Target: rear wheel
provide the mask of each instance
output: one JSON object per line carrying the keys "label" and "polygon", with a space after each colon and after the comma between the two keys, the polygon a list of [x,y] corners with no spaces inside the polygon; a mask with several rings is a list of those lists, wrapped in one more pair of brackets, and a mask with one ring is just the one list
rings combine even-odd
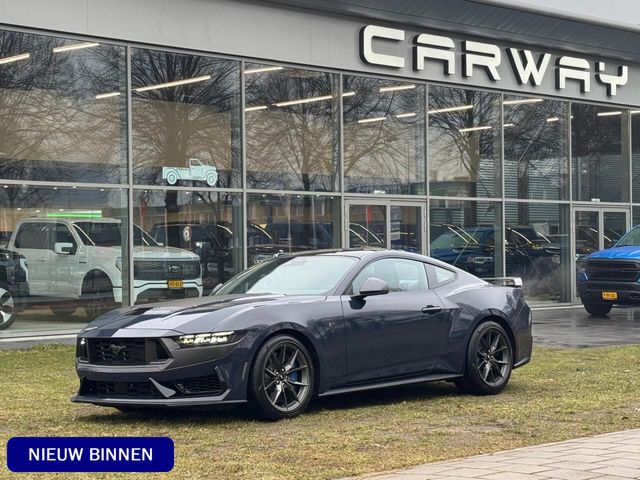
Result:
{"label": "rear wheel", "polygon": [[272,338],[261,347],[256,355],[250,378],[248,394],[250,406],[257,416],[264,419],[273,420],[295,417],[305,410],[311,399],[313,389],[314,375],[313,365],[309,353],[303,344],[293,337],[285,335],[279,335]]}
{"label": "rear wheel", "polygon": [[511,343],[503,327],[494,321],[488,321],[479,325],[471,336],[467,352],[464,375],[455,381],[456,386],[463,392],[479,395],[491,395],[499,393],[505,388],[509,380],[513,366],[513,356]]}
{"label": "rear wheel", "polygon": [[14,295],[8,285],[0,282],[0,330],[5,329],[12,325],[15,320],[17,314]]}
{"label": "rear wheel", "polygon": [[608,303],[583,303],[585,309],[590,315],[595,316],[606,316],[612,309],[613,305]]}

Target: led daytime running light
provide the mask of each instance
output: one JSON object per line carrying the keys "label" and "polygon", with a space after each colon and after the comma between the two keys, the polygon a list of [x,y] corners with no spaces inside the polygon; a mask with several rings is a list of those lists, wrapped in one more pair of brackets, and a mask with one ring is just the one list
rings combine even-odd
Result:
{"label": "led daytime running light", "polygon": [[235,332],[231,331],[219,332],[185,335],[178,337],[177,343],[182,346],[216,345],[221,344],[229,343]]}

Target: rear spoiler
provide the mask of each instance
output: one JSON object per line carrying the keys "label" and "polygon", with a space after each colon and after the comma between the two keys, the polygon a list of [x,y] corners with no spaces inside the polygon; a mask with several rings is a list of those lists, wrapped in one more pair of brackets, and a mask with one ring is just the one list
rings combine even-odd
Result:
{"label": "rear spoiler", "polygon": [[489,278],[484,280],[495,285],[500,286],[512,287],[519,288],[523,288],[523,283],[521,277],[500,277],[496,278]]}

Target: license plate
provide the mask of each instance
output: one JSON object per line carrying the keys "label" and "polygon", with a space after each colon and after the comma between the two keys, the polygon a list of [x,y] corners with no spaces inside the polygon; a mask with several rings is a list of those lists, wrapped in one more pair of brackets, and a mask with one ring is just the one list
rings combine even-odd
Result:
{"label": "license plate", "polygon": [[602,291],[602,299],[607,300],[617,300],[618,297],[617,292]]}
{"label": "license plate", "polygon": [[183,284],[183,280],[168,280],[168,288],[171,289],[182,289],[184,288]]}

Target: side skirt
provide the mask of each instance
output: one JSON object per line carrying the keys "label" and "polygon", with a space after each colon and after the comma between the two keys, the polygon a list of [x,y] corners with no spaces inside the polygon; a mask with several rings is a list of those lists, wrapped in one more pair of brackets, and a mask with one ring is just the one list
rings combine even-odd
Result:
{"label": "side skirt", "polygon": [[321,397],[354,392],[377,389],[389,388],[412,384],[422,383],[454,379],[462,376],[459,374],[433,374],[418,377],[406,378],[397,380],[363,384],[333,389],[327,391],[319,394],[318,397]]}

